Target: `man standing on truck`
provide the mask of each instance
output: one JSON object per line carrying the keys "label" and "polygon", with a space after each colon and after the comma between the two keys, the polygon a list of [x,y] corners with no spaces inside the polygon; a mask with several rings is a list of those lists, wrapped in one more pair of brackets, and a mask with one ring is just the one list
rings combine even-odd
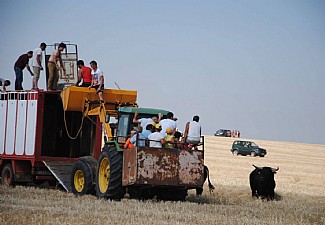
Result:
{"label": "man standing on truck", "polygon": [[66,70],[63,64],[62,59],[62,54],[61,52],[66,48],[66,44],[62,43],[60,43],[57,50],[56,48],[51,55],[48,62],[49,75],[48,84],[48,90],[57,90],[57,86],[59,77],[59,74],[57,66],[57,61],[59,61],[60,65],[60,69],[62,69],[65,74]]}
{"label": "man standing on truck", "polygon": [[40,76],[40,71],[43,70],[42,63],[42,50],[43,52],[46,48],[46,44],[44,42],[40,44],[40,47],[34,49],[33,56],[33,66],[34,76],[32,85],[32,89],[37,90],[38,90],[38,83]]}
{"label": "man standing on truck", "polygon": [[93,60],[93,61],[90,62],[90,65],[92,69],[91,75],[92,73],[92,79],[91,86],[88,87],[90,88],[94,88],[96,89],[96,93],[98,93],[99,98],[101,102],[104,102],[102,95],[104,90],[104,78],[103,73],[97,66],[97,62]]}
{"label": "man standing on truck", "polygon": [[29,58],[32,58],[33,54],[33,51],[30,51],[25,54],[22,54],[17,60],[14,65],[14,69],[16,77],[15,84],[15,90],[23,90],[22,84],[23,80],[23,71],[26,66],[32,77],[34,75],[31,70],[29,64]]}
{"label": "man standing on truck", "polygon": [[[82,60],[78,60],[77,65],[79,70],[78,71],[78,82],[77,80],[76,86],[83,87],[87,87],[91,86],[92,79],[91,68],[84,65],[84,61]],[[79,84],[81,81],[82,79],[82,83],[80,86]]]}

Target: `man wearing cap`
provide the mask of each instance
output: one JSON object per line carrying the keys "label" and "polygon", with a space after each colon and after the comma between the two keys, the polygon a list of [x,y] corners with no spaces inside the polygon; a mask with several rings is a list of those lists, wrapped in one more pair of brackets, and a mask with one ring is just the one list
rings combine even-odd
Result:
{"label": "man wearing cap", "polygon": [[162,128],[161,132],[164,137],[166,136],[166,130],[169,126],[172,130],[172,132],[173,134],[176,130],[176,123],[173,118],[174,114],[172,112],[168,112],[167,114],[167,118],[160,121],[158,122],[161,124]]}
{"label": "man wearing cap", "polygon": [[161,133],[161,130],[162,128],[160,124],[156,124],[155,128],[155,132],[149,135],[148,138],[150,140],[149,145],[149,147],[160,148],[162,148],[162,144],[164,144],[164,137]]}
{"label": "man wearing cap", "polygon": [[170,142],[173,142],[174,138],[173,134],[172,136],[173,131],[172,128],[168,127],[166,130],[166,134],[168,134],[164,137],[165,143],[165,147],[170,148],[174,147],[173,143]]}
{"label": "man wearing cap", "polygon": [[157,116],[153,116],[150,118],[143,118],[137,119],[137,117],[139,114],[139,113],[137,110],[134,115],[133,122],[134,123],[140,123],[140,126],[144,129],[146,129],[146,127],[148,124],[152,124],[155,125],[162,116],[161,112],[160,114],[159,112],[158,117]]}

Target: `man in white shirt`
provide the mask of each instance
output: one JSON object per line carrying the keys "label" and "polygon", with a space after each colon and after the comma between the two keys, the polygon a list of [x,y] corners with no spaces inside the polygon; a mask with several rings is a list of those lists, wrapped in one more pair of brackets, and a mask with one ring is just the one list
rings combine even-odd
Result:
{"label": "man in white shirt", "polygon": [[37,90],[38,90],[38,81],[40,77],[40,71],[43,70],[42,63],[42,50],[43,52],[46,48],[46,44],[44,42],[40,44],[40,47],[34,49],[33,54],[33,70],[34,74],[32,86],[32,89]]}
{"label": "man in white shirt", "polygon": [[90,65],[92,69],[91,75],[92,73],[92,79],[91,86],[89,86],[89,90],[91,88],[95,88],[101,102],[104,102],[103,98],[104,84],[104,77],[103,73],[97,66],[97,62],[93,60],[93,61],[90,62]]}
{"label": "man in white shirt", "polygon": [[201,126],[199,123],[199,116],[194,116],[193,119],[193,121],[189,122],[188,121],[185,128],[184,137],[185,141],[188,143],[194,144],[198,144],[200,142],[201,130]]}
{"label": "man in white shirt", "polygon": [[143,118],[137,119],[137,117],[139,114],[139,113],[137,110],[134,115],[133,122],[134,123],[140,123],[140,127],[141,126],[143,130],[145,130],[147,125],[152,123],[154,122],[155,124],[158,123],[158,117],[160,118],[162,117],[162,113],[161,115],[160,112],[158,116],[153,116],[150,118]]}
{"label": "man in white shirt", "polygon": [[176,130],[176,127],[177,129],[176,123],[173,119],[174,114],[172,112],[168,112],[167,114],[167,118],[160,121],[158,122],[160,123],[162,127],[161,133],[165,138],[166,134],[166,130],[169,126],[171,128],[173,132],[171,133],[174,134]]}
{"label": "man in white shirt", "polygon": [[156,124],[155,127],[155,132],[149,135],[148,138],[150,140],[149,145],[149,147],[158,148],[162,148],[162,144],[164,144],[164,136],[160,133],[161,129],[162,128],[160,124]]}

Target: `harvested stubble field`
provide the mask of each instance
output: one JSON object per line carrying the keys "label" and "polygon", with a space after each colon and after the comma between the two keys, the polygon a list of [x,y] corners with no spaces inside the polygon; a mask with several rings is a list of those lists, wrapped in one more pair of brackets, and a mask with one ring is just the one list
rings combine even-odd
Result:
{"label": "harvested stubble field", "polygon": [[[210,170],[210,178],[217,189],[210,195],[206,184],[203,196],[197,197],[194,192],[190,192],[186,202],[158,202],[154,200],[146,201],[132,200],[125,198],[118,202],[99,199],[93,196],[76,197],[72,194],[57,190],[38,189],[25,187],[5,188],[0,186],[0,224],[185,224],[270,224],[325,224],[325,145],[317,145],[270,141],[254,141],[259,145],[267,149],[268,153],[265,158],[245,156],[233,156],[230,152],[231,145],[234,139],[206,136],[206,146],[205,161]],[[276,201],[253,200],[251,196],[248,176],[253,169],[252,164],[259,166],[268,166],[281,168],[275,176],[276,184]]]}

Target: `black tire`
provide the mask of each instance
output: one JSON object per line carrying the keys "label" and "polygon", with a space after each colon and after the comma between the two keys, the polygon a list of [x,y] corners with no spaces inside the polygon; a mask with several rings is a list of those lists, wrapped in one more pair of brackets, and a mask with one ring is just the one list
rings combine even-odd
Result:
{"label": "black tire", "polygon": [[86,162],[80,160],[74,164],[71,174],[71,184],[72,192],[76,195],[81,196],[87,194],[94,194],[94,187],[92,170]]}
{"label": "black tire", "polygon": [[260,155],[260,157],[264,157],[266,155]]}
{"label": "black tire", "polygon": [[187,189],[174,190],[166,189],[160,189],[157,193],[157,200],[172,201],[185,201],[187,194],[188,196]]}
{"label": "black tire", "polygon": [[256,155],[256,154],[253,150],[250,154],[251,157],[255,157]]}
{"label": "black tire", "polygon": [[100,198],[105,198],[109,199],[120,200],[124,195],[124,190],[122,186],[122,173],[123,155],[117,151],[115,147],[111,146],[105,146],[102,151],[99,158],[97,166],[96,177],[96,196]]}
{"label": "black tire", "polygon": [[238,150],[234,149],[236,150],[233,150],[233,155],[238,156],[239,153]]}
{"label": "black tire", "polygon": [[7,186],[13,186],[14,184],[14,173],[12,167],[13,166],[9,163],[5,165],[2,170],[1,175],[1,181],[2,185]]}

